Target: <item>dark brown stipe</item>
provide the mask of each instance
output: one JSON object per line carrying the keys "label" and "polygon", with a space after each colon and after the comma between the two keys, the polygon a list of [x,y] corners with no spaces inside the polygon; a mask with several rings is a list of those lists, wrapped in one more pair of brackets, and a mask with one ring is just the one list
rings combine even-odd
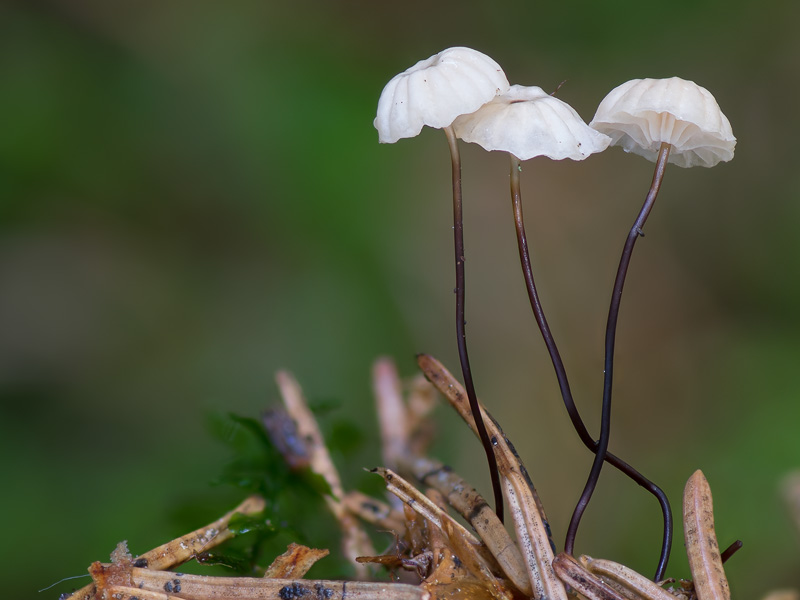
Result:
{"label": "dark brown stipe", "polygon": [[495,503],[495,511],[499,519],[503,523],[503,499],[496,459],[493,448],[480,412],[472,376],[467,350],[465,326],[465,284],[463,224],[462,205],[461,165],[457,139],[451,126],[444,127],[451,153],[454,221],[454,234],[456,281],[456,325],[458,350],[465,387],[480,439],[484,449],[489,467]]}
{"label": "dark brown stipe", "polygon": [[723,564],[733,556],[736,552],[742,548],[743,544],[742,540],[736,540],[727,548],[721,553],[721,561]]}
{"label": "dark brown stipe", "polygon": [[[521,163],[514,155],[510,155],[511,163],[510,180],[512,203],[520,260],[531,307],[551,359],[558,382],[563,401],[571,421],[582,443],[596,455],[599,443],[593,440],[580,416],[572,395],[566,371],[555,341],[546,319],[535,284],[523,216],[520,179]],[[611,453],[607,453],[604,459],[654,496],[658,501],[661,508],[664,524],[661,552],[654,580],[662,579],[668,562],[673,536],[673,520],[671,508],[665,493],[656,485],[631,466]]]}
{"label": "dark brown stipe", "polygon": [[[565,543],[565,550],[569,555],[573,553],[575,539],[580,520],[590,500],[599,479],[603,463],[606,459],[610,437],[611,401],[614,350],[616,329],[623,288],[635,243],[640,235],[658,194],[664,174],[671,147],[668,143],[662,143],[659,153],[651,186],[641,210],[628,235],[623,249],[614,284],[607,323],[605,345],[604,382],[601,427],[601,433],[592,467],[584,489],[572,515]],[[661,579],[669,556],[668,548],[665,556],[662,550],[662,556],[655,579]]]}

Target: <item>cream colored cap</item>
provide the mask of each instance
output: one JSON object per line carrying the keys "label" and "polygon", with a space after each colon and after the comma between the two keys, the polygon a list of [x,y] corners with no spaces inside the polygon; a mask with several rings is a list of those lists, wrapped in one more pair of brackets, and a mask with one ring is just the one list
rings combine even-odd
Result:
{"label": "cream colored cap", "polygon": [[557,160],[565,159],[582,160],[594,153],[604,150],[611,142],[610,138],[589,127],[571,106],[545,92],[540,88],[514,85],[504,94],[496,97],[472,114],[459,116],[453,124],[456,135],[465,141],[476,143],[488,151],[499,150],[509,152],[521,160],[542,156]]}
{"label": "cream colored cap", "polygon": [[693,82],[676,77],[665,79],[640,79],[628,81],[611,91],[600,104],[590,126],[612,138],[612,144],[622,146],[626,152],[632,152],[655,162],[661,143],[666,142],[672,145],[668,161],[682,167],[701,166],[710,167],[733,158],[736,141],[729,122],[710,92]]}
{"label": "cream colored cap", "polygon": [[502,69],[493,59],[478,51],[463,47],[454,47],[443,51],[415,65],[391,79],[382,92],[374,122],[381,143],[393,143],[402,138],[414,137],[419,134],[423,126],[441,128],[449,126],[460,115],[471,113],[493,98],[509,89],[509,84]]}

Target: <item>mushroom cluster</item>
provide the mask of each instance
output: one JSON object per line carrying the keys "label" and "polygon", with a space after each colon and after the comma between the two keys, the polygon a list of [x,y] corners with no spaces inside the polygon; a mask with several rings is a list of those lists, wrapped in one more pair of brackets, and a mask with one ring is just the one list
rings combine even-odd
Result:
{"label": "mushroom cluster", "polygon": [[[463,377],[472,414],[489,463],[497,514],[502,522],[503,502],[495,452],[479,409],[467,351],[465,324],[465,288],[461,169],[458,140],[478,144],[486,150],[509,153],[512,207],[522,270],[534,318],[540,330],[554,368],[565,407],[582,443],[595,455],[587,483],[575,509],[565,541],[565,551],[572,555],[578,525],[596,486],[604,462],[609,462],[654,495],[659,502],[664,522],[661,551],[655,579],[663,578],[672,540],[672,510],[663,491],[630,465],[609,452],[611,399],[615,335],[623,287],[634,246],[651,211],[661,185],[667,161],[682,167],[715,165],[732,159],[736,141],[729,122],[710,92],[696,84],[680,78],[631,80],[612,90],[600,104],[592,121],[587,125],[570,105],[537,87],[510,85],[500,66],[489,56],[468,48],[451,48],[420,62],[391,79],[382,92],[374,124],[383,144],[418,135],[424,126],[445,130],[450,150],[452,169],[456,287],[456,335]],[[545,315],[533,276],[529,246],[523,220],[520,176],[521,162],[541,155],[554,160],[583,160],[614,144],[657,163],[655,174],[644,203],[626,239],[613,287],[605,337],[605,365],[599,440],[588,432],[573,400],[565,368]]]}

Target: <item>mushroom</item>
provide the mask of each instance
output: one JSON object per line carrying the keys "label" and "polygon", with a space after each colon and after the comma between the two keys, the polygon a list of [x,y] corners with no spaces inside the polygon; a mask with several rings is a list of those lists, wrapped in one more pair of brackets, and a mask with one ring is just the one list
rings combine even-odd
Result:
{"label": "mushroom", "polygon": [[477,143],[488,151],[498,150],[508,152],[519,160],[527,160],[540,155],[556,160],[566,159],[583,160],[593,153],[602,151],[610,144],[611,139],[586,125],[574,109],[566,103],[548,94],[539,87],[512,85],[507,92],[496,97],[473,113],[458,117],[453,124],[457,137],[467,142]]}
{"label": "mushroom", "polygon": [[[509,152],[511,159],[511,197],[521,265],[532,310],[553,364],[563,401],[575,429],[583,444],[592,452],[597,452],[598,444],[588,431],[574,402],[565,367],[550,329],[536,288],[523,216],[520,183],[521,161],[540,156],[558,160],[564,159],[583,160],[591,154],[605,150],[613,139],[588,126],[571,106],[536,87],[514,85],[505,94],[498,96],[471,114],[458,117],[453,124],[456,135],[464,141],[476,143],[489,151],[499,150]],[[665,566],[672,539],[672,513],[666,494],[656,485],[631,466],[614,455],[606,453],[605,459],[655,496],[659,502],[664,518],[661,563]],[[573,552],[570,545],[567,552]]]}
{"label": "mushroom", "polygon": [[720,162],[730,161],[733,157],[736,139],[733,135],[730,123],[709,91],[693,82],[676,77],[665,79],[641,79],[628,81],[611,91],[600,104],[590,126],[612,138],[612,144],[622,146],[625,151],[641,155],[652,162],[656,161],[661,144],[665,142],[672,145],[668,162],[684,167],[700,166],[711,167]]}
{"label": "mushroom", "polygon": [[[611,137],[614,145],[621,145],[625,151],[638,154],[656,163],[653,179],[644,203],[626,239],[614,283],[606,328],[601,434],[596,455],[584,489],[572,516],[567,535],[566,550],[571,553],[580,520],[596,486],[607,452],[609,439],[615,335],[624,284],[636,239],[644,235],[642,230],[657,197],[668,161],[682,167],[701,166],[710,167],[733,158],[735,140],[730,124],[711,93],[693,82],[673,77],[666,79],[637,79],[625,83],[612,90],[600,104],[590,126]],[[661,579],[668,555],[663,553],[655,579]]]}
{"label": "mushroom", "polygon": [[474,112],[483,105],[509,89],[509,84],[502,69],[493,59],[482,53],[466,47],[452,47],[419,62],[391,79],[383,89],[379,101],[374,126],[378,130],[380,143],[394,143],[400,139],[417,136],[425,125],[437,129],[448,128],[458,116]]}
{"label": "mushroom", "polygon": [[473,112],[496,96],[507,91],[509,84],[501,68],[493,59],[478,51],[463,47],[453,47],[445,50],[415,65],[391,79],[381,94],[374,123],[381,143],[394,143],[400,139],[417,136],[425,125],[445,131],[451,154],[453,195],[456,286],[456,322],[457,342],[462,372],[472,412],[476,417],[476,424],[489,466],[497,515],[503,521],[503,498],[494,450],[481,416],[467,352],[465,324],[465,286],[461,175],[461,165],[458,144],[452,125],[457,116]]}

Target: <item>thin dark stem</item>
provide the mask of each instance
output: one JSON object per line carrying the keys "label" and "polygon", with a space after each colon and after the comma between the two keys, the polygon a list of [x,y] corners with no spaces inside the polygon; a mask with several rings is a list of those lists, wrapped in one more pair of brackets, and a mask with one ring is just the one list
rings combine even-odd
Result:
{"label": "thin dark stem", "polygon": [[[579,414],[571,392],[565,367],[546,319],[535,284],[523,216],[520,179],[521,163],[515,156],[511,155],[510,183],[513,211],[521,265],[532,310],[550,356],[556,375],[563,401],[571,421],[583,444],[596,455],[599,443],[593,440]],[[671,508],[665,493],[656,485],[631,466],[611,453],[607,453],[605,460],[655,496],[661,507],[664,524],[661,552],[655,579],[660,581],[666,568],[673,538],[673,521]]]}
{"label": "thin dark stem", "polygon": [[743,544],[742,540],[736,540],[727,548],[721,553],[721,561],[723,564],[729,560],[736,552],[742,548]]}
{"label": "thin dark stem", "polygon": [[[601,424],[601,433],[592,467],[584,489],[573,513],[568,530],[565,546],[565,551],[572,555],[574,548],[574,543],[580,521],[595,489],[607,454],[610,436],[611,416],[611,399],[616,328],[623,289],[634,246],[651,211],[659,191],[668,159],[671,146],[662,142],[651,186],[644,203],[627,237],[618,268],[614,284],[607,323],[605,345],[604,381]],[[666,564],[665,560],[663,565],[659,564],[656,579],[660,579]]]}
{"label": "thin dark stem", "polygon": [[496,459],[491,441],[482,418],[472,377],[467,349],[465,325],[465,274],[464,263],[465,259],[463,229],[462,206],[461,171],[460,155],[456,136],[451,126],[444,128],[447,137],[451,153],[454,221],[454,235],[456,278],[456,324],[458,349],[462,372],[472,415],[487,458],[494,495],[496,513],[500,521],[504,521],[503,499]]}

